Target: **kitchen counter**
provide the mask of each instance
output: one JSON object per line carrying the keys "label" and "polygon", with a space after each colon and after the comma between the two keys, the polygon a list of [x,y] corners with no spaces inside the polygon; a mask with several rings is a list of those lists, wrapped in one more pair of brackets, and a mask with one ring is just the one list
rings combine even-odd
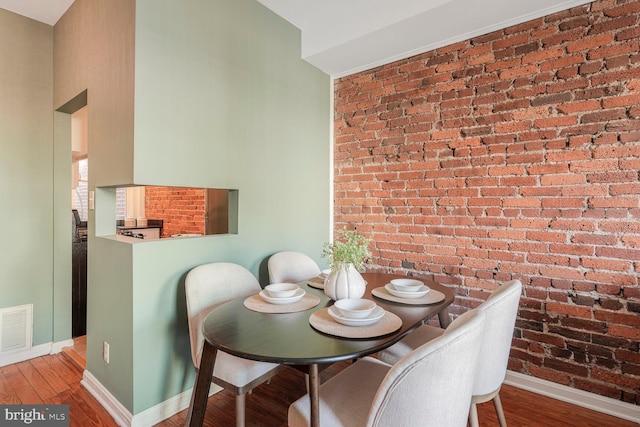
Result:
{"label": "kitchen counter", "polygon": [[125,226],[123,220],[116,221],[116,231],[118,240],[132,242],[148,240],[155,240],[160,239],[163,222],[162,220],[148,220],[146,226]]}
{"label": "kitchen counter", "polygon": [[149,219],[146,226],[124,226],[124,220],[116,220],[116,231],[122,230],[143,229],[153,228],[157,228],[162,229],[163,225],[163,220],[157,220]]}

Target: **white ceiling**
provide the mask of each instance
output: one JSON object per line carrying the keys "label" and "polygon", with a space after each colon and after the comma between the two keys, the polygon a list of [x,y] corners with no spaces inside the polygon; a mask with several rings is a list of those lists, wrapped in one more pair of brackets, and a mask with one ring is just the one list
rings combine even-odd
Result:
{"label": "white ceiling", "polygon": [[257,0],[302,30],[302,57],[327,73],[335,77],[347,75],[450,44],[579,5],[592,2],[589,0],[370,0]]}
{"label": "white ceiling", "polygon": [[[302,34],[301,57],[333,77],[340,77],[483,34],[586,3],[591,0],[357,0],[257,0],[300,29]],[[0,7],[53,26],[75,0],[0,0]]]}
{"label": "white ceiling", "polygon": [[47,24],[53,26],[72,4],[74,0],[0,0],[0,8],[22,15]]}

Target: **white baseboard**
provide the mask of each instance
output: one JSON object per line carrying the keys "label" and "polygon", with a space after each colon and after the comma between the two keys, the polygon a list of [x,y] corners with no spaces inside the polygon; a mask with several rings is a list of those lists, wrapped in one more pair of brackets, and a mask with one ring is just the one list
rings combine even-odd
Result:
{"label": "white baseboard", "polygon": [[75,344],[74,343],[73,339],[68,339],[68,340],[57,342],[53,342],[51,350],[51,354],[56,354],[61,352],[63,348],[67,347],[71,347]]}
{"label": "white baseboard", "polygon": [[85,370],[83,373],[83,378],[81,383],[98,401],[114,419],[117,424],[122,427],[130,427],[133,417],[131,413],[92,375],[89,371]]}
{"label": "white baseboard", "polygon": [[[124,427],[151,427],[183,410],[188,408],[191,398],[192,390],[187,390],[163,402],[133,416],[89,371],[85,370],[83,374],[83,379],[81,383],[98,401],[114,419],[119,426]],[[209,396],[223,389],[213,384],[210,389]]]}
{"label": "white baseboard", "polygon": [[188,390],[140,413],[134,416],[132,422],[131,427],[141,427],[152,426],[168,418],[185,409],[189,406],[191,394],[191,390]]}
{"label": "white baseboard", "polygon": [[38,357],[50,354],[51,353],[52,345],[51,343],[47,343],[31,347],[31,349],[23,351],[18,351],[0,356],[0,366],[4,366],[24,361]]}
{"label": "white baseboard", "polygon": [[50,354],[55,354],[60,352],[62,348],[74,345],[73,344],[73,339],[57,342],[51,342],[31,347],[29,350],[17,351],[0,356],[0,367],[20,362]]}
{"label": "white baseboard", "polygon": [[635,405],[609,398],[585,391],[538,378],[511,371],[508,371],[504,383],[519,388],[562,401],[627,420],[635,422],[640,424],[640,406]]}
{"label": "white baseboard", "polygon": [[[188,408],[191,400],[192,390],[190,389],[185,391],[178,395],[135,415],[133,418],[131,427],[148,427],[153,426],[183,410]],[[222,390],[222,388],[214,384],[212,384],[208,395],[210,396]]]}

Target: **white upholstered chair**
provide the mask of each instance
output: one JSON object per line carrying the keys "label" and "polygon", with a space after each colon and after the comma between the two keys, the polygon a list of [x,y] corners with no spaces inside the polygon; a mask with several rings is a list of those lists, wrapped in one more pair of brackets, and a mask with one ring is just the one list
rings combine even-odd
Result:
{"label": "white upholstered chair", "polygon": [[[185,290],[192,359],[197,370],[199,368],[204,339],[201,329],[207,314],[216,306],[235,298],[253,295],[261,290],[259,283],[252,273],[238,264],[220,262],[201,265],[192,269],[187,275],[185,281]],[[268,380],[282,368],[280,365],[243,359],[218,350],[216,357],[212,382],[235,393],[236,397],[236,423],[238,427],[244,426],[245,416],[245,395],[255,387]]]}
{"label": "white upholstered chair", "polygon": [[[472,403],[470,410],[469,421],[471,427],[478,427],[478,418],[476,404],[493,400],[501,427],[507,426],[499,394],[500,389],[506,375],[507,366],[522,287],[520,280],[513,280],[503,284],[493,291],[489,298],[476,309],[485,313],[485,323],[478,362],[478,369],[474,383]],[[379,359],[391,364],[395,363],[403,356],[419,346],[443,334],[444,330],[427,325],[423,325],[393,346],[379,353]]]}
{"label": "white upholstered chair", "polygon": [[[414,427],[466,427],[478,353],[483,325],[483,314],[473,310],[458,317],[442,335],[409,353],[392,366],[371,357],[366,357],[349,366],[320,386],[320,425],[327,427],[339,426],[350,427],[373,426],[384,427],[393,426]],[[288,423],[290,427],[308,426],[310,422],[310,409],[308,393],[289,406]]]}
{"label": "white upholstered chair", "polygon": [[[268,261],[269,283],[297,283],[302,282],[317,276],[321,273],[321,269],[313,259],[304,253],[293,251],[284,251],[273,254]],[[308,390],[309,384],[309,375],[305,373],[305,379]]]}
{"label": "white upholstered chair", "polygon": [[269,258],[268,263],[269,279],[270,283],[298,283],[312,278],[318,276],[321,272],[320,268],[316,262],[310,257],[304,253],[292,251],[285,251],[274,254]]}

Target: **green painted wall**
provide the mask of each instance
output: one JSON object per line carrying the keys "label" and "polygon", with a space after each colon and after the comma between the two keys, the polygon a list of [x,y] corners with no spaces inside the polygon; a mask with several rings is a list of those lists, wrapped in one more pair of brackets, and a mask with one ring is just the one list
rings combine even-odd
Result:
{"label": "green painted wall", "polygon": [[[87,91],[89,182],[89,190],[95,189],[95,211],[89,211],[88,221],[87,304],[87,370],[101,382],[117,400],[131,411],[133,407],[132,306],[132,247],[94,236],[113,233],[115,225],[113,217],[115,192],[98,188],[103,185],[131,184],[133,179],[133,148],[134,44],[135,2],[130,0],[111,0],[107,3],[88,0],[76,0],[54,27],[54,81],[53,108],[57,110]],[[112,346],[110,363],[106,364],[102,357],[102,347],[105,340]],[[61,158],[56,161],[56,170],[71,169],[71,156],[66,159]],[[56,318],[67,314],[55,312]],[[56,289],[55,299],[62,298]]]}
{"label": "green painted wall", "polygon": [[52,183],[53,129],[52,101],[53,93],[52,57],[53,53],[53,29],[49,26],[0,9],[0,194],[2,198],[0,213],[0,222],[3,226],[0,262],[0,308],[30,303],[34,304],[33,345],[51,343],[53,334],[53,187]]}
{"label": "green painted wall", "polygon": [[104,2],[85,0],[76,0],[54,27],[54,109],[58,109],[87,90],[88,108],[89,187],[109,185],[131,184],[133,180],[133,158],[134,34],[135,0],[111,0]]}
{"label": "green painted wall", "polygon": [[300,59],[300,31],[253,0],[192,1],[188,3],[139,0],[136,8],[135,121],[134,175],[136,184],[231,188],[239,190],[239,234],[135,244],[133,270],[134,414],[192,387],[195,374],[190,359],[184,296],[184,277],[190,268],[205,262],[230,261],[244,265],[259,277],[260,264],[271,254],[282,249],[300,249],[320,261],[321,243],[329,239],[329,213],[330,86],[329,77]]}
{"label": "green painted wall", "polygon": [[[89,216],[87,369],[130,411],[135,415],[192,387],[195,374],[190,357],[184,297],[184,276],[193,266],[212,261],[233,261],[247,267],[257,276],[263,272],[265,258],[278,250],[302,250],[320,261],[321,244],[330,236],[330,78],[300,59],[300,31],[253,0],[194,0],[187,2],[148,0],[112,0],[107,9],[90,0],[77,0],[55,27],[54,107],[60,106],[87,89],[88,109],[90,189],[95,188],[96,208]],[[115,187],[130,184],[233,188],[239,190],[239,234],[130,244],[115,240]],[[109,341],[111,353],[109,365],[102,361],[102,341]]]}
{"label": "green painted wall", "polygon": [[[133,363],[133,355],[134,341],[132,337],[132,330],[134,310],[132,275],[134,261],[132,256],[134,249],[133,245],[121,243],[111,239],[91,237],[89,241],[88,268],[91,272],[91,285],[88,289],[87,322],[87,370],[92,374],[128,409],[132,411],[134,399],[133,373],[137,368]],[[110,361],[107,365],[102,359],[103,340],[110,344]]]}

